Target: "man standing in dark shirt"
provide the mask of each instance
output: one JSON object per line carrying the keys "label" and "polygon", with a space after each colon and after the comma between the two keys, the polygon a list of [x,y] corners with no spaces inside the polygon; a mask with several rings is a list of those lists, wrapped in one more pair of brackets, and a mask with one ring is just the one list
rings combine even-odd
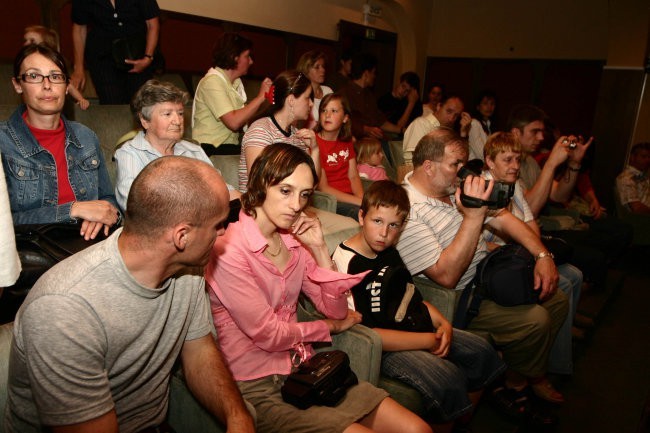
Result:
{"label": "man standing in dark shirt", "polygon": [[[101,104],[128,104],[135,91],[145,82],[153,77],[152,65],[159,36],[159,18],[160,10],[155,0],[115,0],[72,0],[72,8],[74,59],[74,70],[70,82],[82,91],[85,84],[85,72],[84,59],[89,70]],[[120,59],[124,56],[132,57],[124,59],[124,65]],[[114,53],[120,57],[115,59]]]}
{"label": "man standing in dark shirt", "polygon": [[406,128],[414,119],[422,115],[423,109],[419,99],[420,79],[418,75],[414,72],[405,72],[400,77],[399,82],[392,91],[380,97],[378,101],[378,107],[386,116],[389,121],[402,128]]}

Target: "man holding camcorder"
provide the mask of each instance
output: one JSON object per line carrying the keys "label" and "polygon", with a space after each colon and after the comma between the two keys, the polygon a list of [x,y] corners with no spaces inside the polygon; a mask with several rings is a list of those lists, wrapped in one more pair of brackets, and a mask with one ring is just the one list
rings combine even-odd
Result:
{"label": "man holding camcorder", "polygon": [[[504,387],[494,391],[496,399],[504,406],[522,414],[530,410],[530,405],[521,403],[526,400],[526,387],[529,382],[537,387],[553,387],[545,378],[549,352],[557,332],[567,317],[568,305],[566,296],[557,290],[558,275],[552,256],[531,229],[505,209],[487,210],[494,184],[478,176],[468,175],[463,182],[464,201],[458,186],[458,172],[467,160],[467,143],[449,128],[438,128],[420,140],[413,153],[414,170],[406,175],[404,182],[411,204],[411,211],[397,247],[405,263],[413,275],[422,274],[450,290],[462,290],[473,278],[478,264],[487,253],[486,244],[482,236],[483,226],[487,224],[509,235],[512,239],[525,247],[535,258],[534,281],[535,288],[540,291],[540,303],[506,307],[489,300],[483,300],[478,314],[470,323],[467,329],[489,340],[503,351],[503,358],[509,368]],[[543,423],[552,421],[544,418]]]}

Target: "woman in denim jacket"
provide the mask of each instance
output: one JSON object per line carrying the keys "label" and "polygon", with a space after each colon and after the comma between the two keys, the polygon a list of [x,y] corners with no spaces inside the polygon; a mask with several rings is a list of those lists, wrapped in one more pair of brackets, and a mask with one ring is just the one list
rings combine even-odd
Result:
{"label": "woman in denim jacket", "polygon": [[16,92],[22,95],[24,104],[19,107],[6,122],[0,122],[0,146],[10,199],[13,220],[15,225],[81,221],[81,234],[86,240],[94,238],[103,229],[106,234],[111,226],[117,223],[120,218],[113,191],[96,135],[88,128],[78,123],[68,121],[61,115],[68,84],[67,70],[62,57],[59,53],[42,45],[28,45],[19,52],[14,63],[14,75],[12,82]]}

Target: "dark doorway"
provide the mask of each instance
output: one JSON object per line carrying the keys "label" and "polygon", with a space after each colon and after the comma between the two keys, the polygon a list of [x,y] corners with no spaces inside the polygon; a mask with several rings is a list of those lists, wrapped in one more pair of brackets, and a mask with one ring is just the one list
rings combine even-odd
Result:
{"label": "dark doorway", "polygon": [[391,91],[393,86],[394,70],[397,41],[397,34],[390,32],[369,27],[342,20],[339,23],[339,39],[342,50],[349,50],[353,53],[365,52],[374,55],[378,60],[377,75],[374,88],[375,95],[379,96]]}

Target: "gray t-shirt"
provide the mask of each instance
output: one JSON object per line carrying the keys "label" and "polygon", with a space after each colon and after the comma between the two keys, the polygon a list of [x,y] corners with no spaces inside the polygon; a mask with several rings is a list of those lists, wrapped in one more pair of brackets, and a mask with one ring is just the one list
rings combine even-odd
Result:
{"label": "gray t-shirt", "polygon": [[9,370],[9,387],[6,420],[7,432],[41,432],[41,425],[68,425],[96,418],[115,408],[120,432],[134,432],[163,421],[167,411],[170,371],[181,350],[184,341],[200,338],[210,333],[211,327],[203,276],[195,270],[188,270],[185,274],[168,279],[161,288],[153,289],[142,286],[132,277],[125,266],[117,247],[121,228],[108,239],[71,257],[52,268],[34,286],[16,317]]}

